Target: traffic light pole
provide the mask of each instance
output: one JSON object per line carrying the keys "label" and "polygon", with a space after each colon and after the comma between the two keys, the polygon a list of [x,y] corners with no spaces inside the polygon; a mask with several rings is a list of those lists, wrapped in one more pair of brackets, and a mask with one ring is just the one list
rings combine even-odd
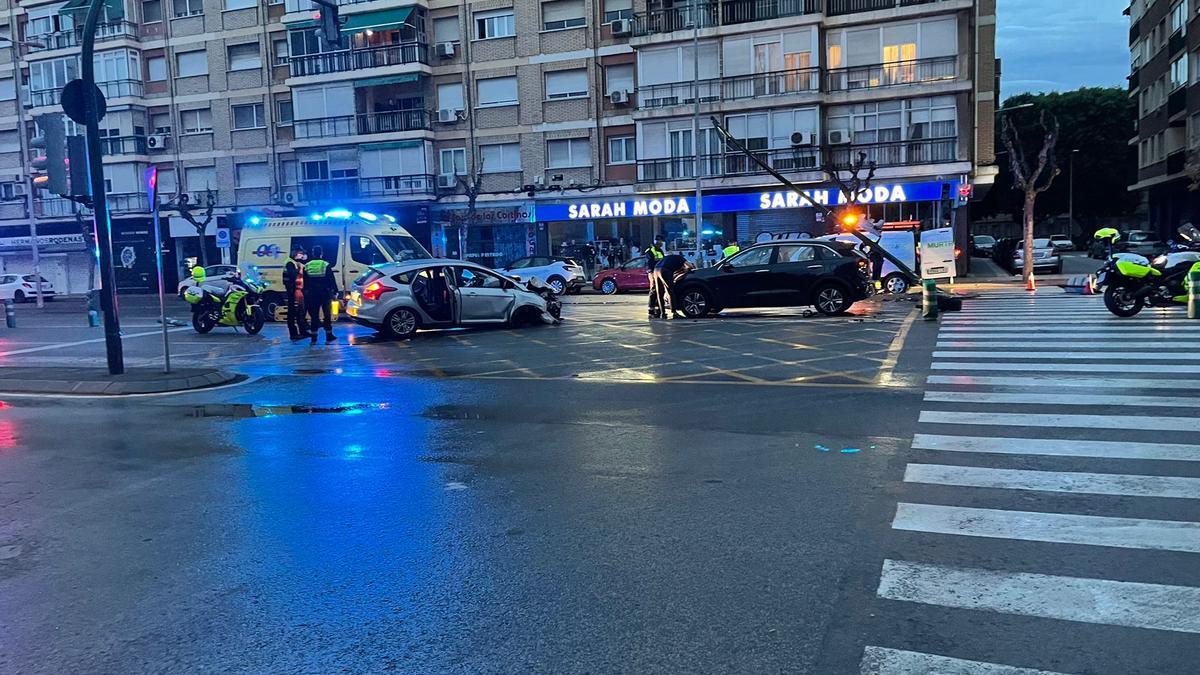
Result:
{"label": "traffic light pole", "polygon": [[96,89],[93,59],[96,27],[106,0],[91,0],[82,34],[81,57],[81,78],[84,90],[88,171],[91,190],[95,239],[99,252],[101,309],[103,314],[107,363],[110,375],[124,374],[123,348],[121,340],[114,268],[112,254],[111,223],[107,206],[99,131],[99,116],[98,103],[93,93]]}

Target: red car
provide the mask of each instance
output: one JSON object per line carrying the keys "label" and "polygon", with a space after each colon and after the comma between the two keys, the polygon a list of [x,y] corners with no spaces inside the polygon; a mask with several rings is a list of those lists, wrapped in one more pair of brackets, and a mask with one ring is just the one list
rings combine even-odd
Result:
{"label": "red car", "polygon": [[646,269],[646,258],[642,256],[629,261],[618,268],[606,269],[597,274],[593,281],[594,289],[608,295],[626,291],[648,291],[650,287],[649,279]]}

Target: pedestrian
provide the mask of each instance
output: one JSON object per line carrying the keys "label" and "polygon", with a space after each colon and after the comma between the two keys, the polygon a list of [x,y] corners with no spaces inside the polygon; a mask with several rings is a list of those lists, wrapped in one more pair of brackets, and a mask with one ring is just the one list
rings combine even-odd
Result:
{"label": "pedestrian", "polygon": [[733,241],[723,248],[722,253],[724,259],[728,259],[740,251],[740,247],[736,241]]}
{"label": "pedestrian", "polygon": [[676,296],[676,281],[685,273],[695,267],[682,255],[675,253],[663,256],[653,274],[653,291],[658,294],[657,303],[661,309],[662,317],[666,317],[666,308],[669,304],[673,318],[685,318],[680,309],[680,305]]}
{"label": "pedestrian", "polygon": [[304,301],[304,267],[307,256],[303,248],[297,246],[285,264],[283,276],[287,305],[287,320],[290,339],[295,342],[309,336],[309,329]]}
{"label": "pedestrian", "polygon": [[659,234],[652,244],[645,249],[644,253],[646,257],[646,269],[650,284],[650,290],[648,308],[648,318],[662,318],[665,314],[665,309],[661,304],[659,299],[661,294],[657,290],[656,266],[665,256],[665,239]]}
{"label": "pedestrian", "polygon": [[317,342],[319,327],[324,327],[327,342],[335,342],[336,338],[332,331],[332,300],[338,290],[332,267],[323,257],[323,249],[319,246],[314,246],[312,259],[304,265],[303,286],[304,302],[308,315],[310,327],[310,338],[312,345]]}

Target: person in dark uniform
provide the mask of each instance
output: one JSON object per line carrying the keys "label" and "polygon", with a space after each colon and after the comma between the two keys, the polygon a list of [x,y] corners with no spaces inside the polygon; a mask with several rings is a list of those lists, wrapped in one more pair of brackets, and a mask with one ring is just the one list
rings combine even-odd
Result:
{"label": "person in dark uniform", "polygon": [[664,257],[665,240],[660,235],[655,237],[654,242],[643,251],[646,257],[646,268],[649,279],[650,291],[649,295],[648,312],[649,318],[663,318],[665,310],[659,302],[660,295],[657,291],[656,266]]}
{"label": "person in dark uniform", "polygon": [[675,291],[675,282],[683,273],[694,268],[683,255],[677,254],[670,254],[664,256],[654,272],[654,283],[652,291],[658,295],[657,302],[665,318],[667,304],[669,304],[673,318],[684,318]]}
{"label": "person in dark uniform", "polygon": [[304,303],[307,309],[311,331],[310,335],[311,343],[316,344],[319,327],[324,327],[327,342],[337,341],[332,331],[332,300],[338,291],[337,285],[332,266],[323,259],[323,252],[320,246],[314,246],[312,259],[305,263],[303,285]]}
{"label": "person in dark uniform", "polygon": [[290,338],[293,342],[309,336],[309,329],[307,320],[303,294],[304,279],[303,270],[307,256],[302,248],[297,247],[285,264],[283,275],[283,282],[285,289],[287,305],[287,321]]}

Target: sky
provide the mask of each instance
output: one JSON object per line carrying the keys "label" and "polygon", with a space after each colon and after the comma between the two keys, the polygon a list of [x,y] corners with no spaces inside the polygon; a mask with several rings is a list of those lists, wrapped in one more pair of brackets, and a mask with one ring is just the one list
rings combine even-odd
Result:
{"label": "sky", "polygon": [[1025,92],[1067,91],[1084,86],[1125,86],[1129,72],[1128,19],[1123,13],[1129,0],[998,0],[997,52],[1002,61],[1001,99]]}

